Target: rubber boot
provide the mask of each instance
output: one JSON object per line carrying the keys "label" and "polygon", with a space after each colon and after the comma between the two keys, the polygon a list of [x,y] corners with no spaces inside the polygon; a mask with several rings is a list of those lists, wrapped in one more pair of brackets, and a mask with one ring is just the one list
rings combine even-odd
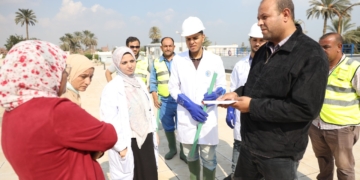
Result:
{"label": "rubber boot", "polygon": [[172,159],[177,153],[176,143],[175,134],[174,132],[165,132],[166,137],[168,141],[169,152],[165,155],[165,159],[168,160]]}
{"label": "rubber boot", "polygon": [[203,166],[203,180],[215,180],[216,168],[213,170],[212,171]]}
{"label": "rubber boot", "polygon": [[190,173],[190,180],[200,180],[200,161],[199,159],[195,161],[188,161],[188,166]]}
{"label": "rubber boot", "polygon": [[184,161],[186,164],[187,162],[187,158],[184,153],[183,151],[183,147],[181,142],[180,144],[180,159]]}

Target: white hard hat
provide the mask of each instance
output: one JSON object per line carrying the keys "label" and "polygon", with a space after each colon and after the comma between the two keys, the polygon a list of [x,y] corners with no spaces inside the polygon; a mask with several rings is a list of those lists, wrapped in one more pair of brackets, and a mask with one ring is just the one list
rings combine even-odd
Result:
{"label": "white hard hat", "polygon": [[198,17],[194,17],[190,16],[189,18],[185,19],[182,25],[182,31],[181,36],[185,37],[188,36],[195,34],[205,29],[205,28],[202,22]]}
{"label": "white hard hat", "polygon": [[261,29],[257,24],[256,22],[255,24],[253,24],[248,35],[251,37],[258,38],[263,38],[263,35]]}

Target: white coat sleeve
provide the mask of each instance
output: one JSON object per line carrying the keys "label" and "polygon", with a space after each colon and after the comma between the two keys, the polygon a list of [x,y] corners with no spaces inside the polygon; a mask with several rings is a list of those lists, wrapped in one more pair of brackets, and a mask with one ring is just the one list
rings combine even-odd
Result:
{"label": "white coat sleeve", "polygon": [[181,84],[179,77],[178,68],[178,62],[177,64],[178,59],[176,58],[174,58],[171,67],[171,75],[168,84],[169,91],[171,96],[177,101],[178,94],[181,94],[180,86]]}
{"label": "white coat sleeve", "polygon": [[233,70],[230,77],[230,92],[232,92],[237,88],[239,87],[236,87],[238,83],[239,80],[238,71],[239,66],[238,63],[236,63],[234,68],[233,69]]}
{"label": "white coat sleeve", "polygon": [[111,87],[109,82],[103,91],[100,102],[100,119],[105,122],[109,123],[113,125],[116,131],[118,139],[112,149],[113,149],[118,152],[124,150],[127,146],[125,138],[125,130],[122,128],[125,127],[121,124],[119,111],[120,107],[119,108],[118,103],[119,99],[115,97],[119,96],[115,90],[115,88]]}
{"label": "white coat sleeve", "polygon": [[218,74],[217,77],[215,86],[214,90],[215,89],[219,87],[223,87],[222,88],[226,89],[226,78],[225,69],[223,63],[223,62],[219,56],[218,62],[216,68],[216,73]]}

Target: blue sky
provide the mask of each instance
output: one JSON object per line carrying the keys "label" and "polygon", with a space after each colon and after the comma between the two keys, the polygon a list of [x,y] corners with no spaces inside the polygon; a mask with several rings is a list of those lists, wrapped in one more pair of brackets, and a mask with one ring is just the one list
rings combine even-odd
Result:
{"label": "blue sky", "polygon": [[[16,25],[14,21],[15,13],[19,8],[32,9],[35,13],[39,22],[34,26],[29,26],[29,31],[30,37],[34,37],[51,42],[58,45],[60,42],[59,38],[66,33],[72,33],[76,31],[90,30],[94,33],[98,39],[98,47],[105,46],[111,47],[125,45],[125,39],[129,36],[135,36],[139,38],[142,45],[152,42],[148,37],[150,27],[154,26],[158,26],[162,32],[162,36],[172,36],[176,41],[180,42],[180,35],[174,32],[181,31],[181,27],[183,20],[190,16],[197,16],[203,21],[205,28],[205,33],[214,44],[222,45],[229,44],[236,44],[241,45],[242,41],[248,46],[248,32],[252,24],[257,22],[257,9],[261,0],[196,0],[183,0],[179,1],[163,0],[145,0],[141,1],[111,0],[18,0],[0,0],[0,47],[4,47],[7,38],[11,35],[16,34],[26,36],[25,26]],[[316,40],[322,35],[323,19],[306,19],[306,11],[309,7],[309,0],[293,0],[295,7],[295,19],[302,19],[305,23],[305,28],[309,36]],[[360,6],[355,6],[352,12],[352,17],[360,17]],[[351,22],[360,27],[360,18],[353,18]],[[360,2],[360,0],[352,0],[352,3]]]}

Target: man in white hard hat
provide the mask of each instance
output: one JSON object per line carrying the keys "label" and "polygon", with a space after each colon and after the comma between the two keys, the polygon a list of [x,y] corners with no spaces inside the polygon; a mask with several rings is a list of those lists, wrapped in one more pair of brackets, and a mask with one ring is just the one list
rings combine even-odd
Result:
{"label": "man in white hard hat", "polygon": [[[176,100],[179,105],[177,107],[178,122],[177,127],[177,138],[183,145],[184,153],[187,157],[188,165],[190,172],[190,179],[200,179],[200,163],[199,156],[201,156],[203,167],[203,179],[215,179],[215,172],[217,163],[216,158],[216,149],[218,142],[218,115],[216,106],[208,106],[207,111],[203,111],[202,101],[215,100],[225,91],[226,83],[224,66],[220,57],[204,50],[202,44],[205,38],[203,31],[205,29],[200,19],[196,17],[190,17],[185,19],[182,25],[182,33],[181,35],[185,37],[187,46],[189,50],[174,56],[171,68],[171,74],[169,82],[169,88],[171,96]],[[203,123],[202,129],[200,133],[194,156],[190,156],[190,151],[192,147],[197,129],[199,123]],[[214,73],[217,73],[213,89],[210,90],[210,94],[207,93]]]}
{"label": "man in white hard hat", "polygon": [[[230,88],[231,93],[237,88],[245,84],[249,73],[252,61],[256,51],[267,41],[263,39],[263,35],[259,26],[255,22],[252,26],[249,33],[249,40],[251,48],[250,54],[243,58],[238,62],[235,65],[230,78],[231,83]],[[240,111],[230,106],[227,110],[226,122],[230,128],[234,129],[234,142],[233,146],[232,165],[232,173],[227,177],[223,180],[231,180],[235,171],[236,166],[240,152],[240,147],[241,147],[240,143],[241,139],[240,130]]]}

